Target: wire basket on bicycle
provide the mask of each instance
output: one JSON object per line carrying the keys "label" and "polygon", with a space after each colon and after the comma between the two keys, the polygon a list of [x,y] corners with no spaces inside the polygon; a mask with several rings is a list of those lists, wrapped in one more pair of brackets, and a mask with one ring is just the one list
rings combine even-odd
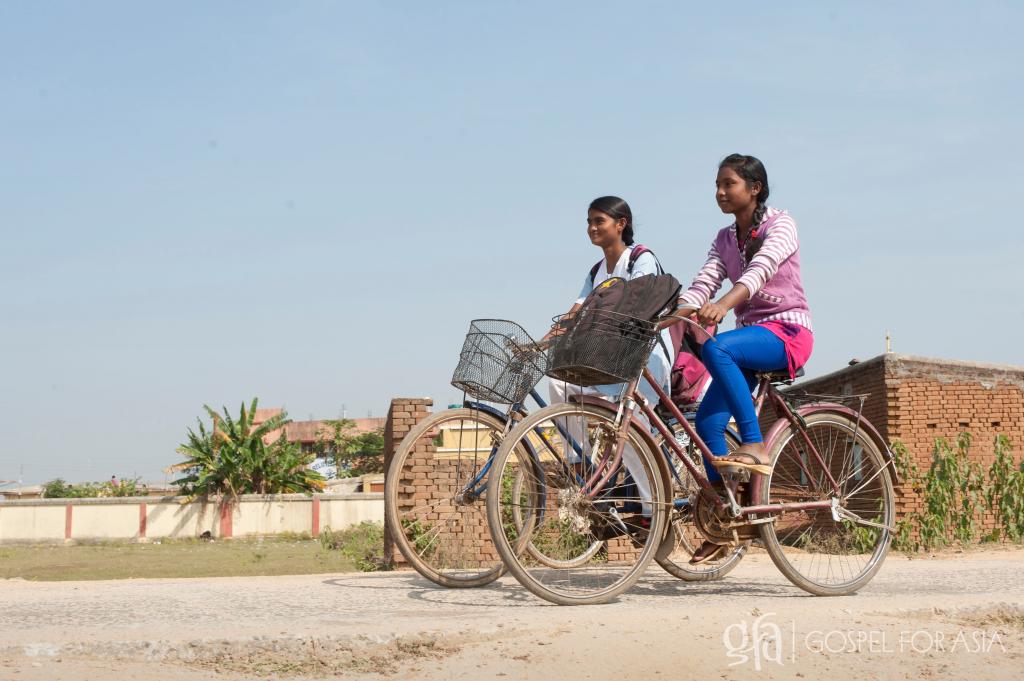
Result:
{"label": "wire basket on bicycle", "polygon": [[532,338],[520,325],[508,320],[478,319],[471,321],[451,383],[455,387],[476,398],[497,403],[516,404],[521,403],[547,370],[547,357]]}
{"label": "wire basket on bicycle", "polygon": [[658,338],[656,327],[652,322],[608,310],[583,308],[571,318],[563,316],[554,318],[555,337],[549,352],[548,377],[583,386],[628,382],[640,374]]}

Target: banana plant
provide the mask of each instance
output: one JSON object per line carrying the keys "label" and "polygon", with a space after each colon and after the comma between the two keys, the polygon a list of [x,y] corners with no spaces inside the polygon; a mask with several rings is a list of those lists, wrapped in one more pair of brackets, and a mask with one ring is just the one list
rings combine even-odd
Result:
{"label": "banana plant", "polygon": [[[202,419],[197,419],[199,432],[188,429],[187,441],[176,449],[186,460],[171,466],[169,470],[182,473],[182,477],[174,481],[181,489],[187,501],[219,495],[233,502],[241,494],[311,493],[323,489],[324,479],[319,473],[308,468],[313,458],[313,453],[302,453],[300,445],[287,442],[282,428],[291,421],[283,411],[255,426],[254,421],[258,400],[254,397],[249,408],[243,402],[236,420],[224,406],[222,416],[205,404],[204,409],[213,422],[212,430],[208,430]],[[276,440],[266,441],[279,429],[281,434]]]}

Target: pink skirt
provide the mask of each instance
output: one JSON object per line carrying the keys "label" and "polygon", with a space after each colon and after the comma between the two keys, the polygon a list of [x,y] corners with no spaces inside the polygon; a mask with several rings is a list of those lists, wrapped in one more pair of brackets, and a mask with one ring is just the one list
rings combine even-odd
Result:
{"label": "pink skirt", "polygon": [[808,329],[795,323],[776,321],[766,321],[756,325],[766,328],[783,341],[787,358],[790,377],[795,378],[797,369],[805,365],[812,352],[813,346],[813,333]]}

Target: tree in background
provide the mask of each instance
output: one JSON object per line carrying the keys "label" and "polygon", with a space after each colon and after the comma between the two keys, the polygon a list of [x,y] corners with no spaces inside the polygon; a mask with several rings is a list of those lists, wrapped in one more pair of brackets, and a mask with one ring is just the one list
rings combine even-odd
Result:
{"label": "tree in background", "polygon": [[[208,431],[202,420],[198,419],[198,433],[189,428],[187,441],[176,450],[187,459],[169,469],[185,474],[173,483],[180,485],[183,494],[191,499],[220,495],[233,499],[242,494],[312,493],[323,489],[324,479],[318,472],[307,469],[313,458],[313,452],[303,453],[299,444],[287,442],[282,427],[291,422],[284,411],[255,426],[254,421],[258,400],[254,397],[248,410],[243,402],[238,418],[233,419],[225,406],[222,417],[208,406],[203,406],[213,422],[212,431]],[[277,429],[282,429],[280,436],[268,444],[265,439]]]}
{"label": "tree in background", "polygon": [[338,468],[338,477],[354,477],[365,474],[384,472],[384,460],[383,453],[384,447],[383,428],[364,433],[355,433],[356,425],[351,419],[325,420],[326,428],[319,431],[315,451],[322,456],[333,457]]}
{"label": "tree in background", "polygon": [[124,479],[116,486],[109,481],[101,482],[89,482],[74,484],[67,483],[61,478],[56,478],[43,484],[42,498],[85,498],[108,497],[125,497],[146,496],[147,492],[139,482],[139,478]]}

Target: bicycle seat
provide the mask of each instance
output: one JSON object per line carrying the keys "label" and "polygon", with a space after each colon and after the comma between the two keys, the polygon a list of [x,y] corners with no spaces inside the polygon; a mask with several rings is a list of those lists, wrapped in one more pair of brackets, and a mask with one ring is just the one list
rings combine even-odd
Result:
{"label": "bicycle seat", "polygon": [[[760,372],[757,375],[758,379],[767,378],[774,384],[781,384],[788,385],[792,384],[795,379],[790,377],[788,370],[776,370],[778,371]],[[804,369],[801,367],[796,372],[796,378],[799,378],[805,375]]]}

